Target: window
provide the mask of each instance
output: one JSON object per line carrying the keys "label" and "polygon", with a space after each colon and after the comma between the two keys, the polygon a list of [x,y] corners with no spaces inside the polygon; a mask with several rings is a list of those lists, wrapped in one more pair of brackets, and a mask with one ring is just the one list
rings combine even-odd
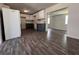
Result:
{"label": "window", "polygon": [[50,24],[50,16],[48,14],[48,24]]}
{"label": "window", "polygon": [[68,24],[68,15],[66,15],[65,18],[65,24]]}

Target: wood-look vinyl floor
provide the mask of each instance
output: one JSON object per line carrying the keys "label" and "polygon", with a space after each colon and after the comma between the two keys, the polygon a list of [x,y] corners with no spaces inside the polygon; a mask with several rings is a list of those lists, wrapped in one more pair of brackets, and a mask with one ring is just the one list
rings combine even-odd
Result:
{"label": "wood-look vinyl floor", "polygon": [[0,55],[73,55],[71,54],[75,55],[73,54],[79,54],[79,40],[68,38],[66,37],[66,33],[63,31],[54,30],[48,29],[48,30],[47,34],[46,32],[39,32],[32,30],[23,30],[22,33],[22,37],[20,38],[11,39],[6,41],[0,45]]}

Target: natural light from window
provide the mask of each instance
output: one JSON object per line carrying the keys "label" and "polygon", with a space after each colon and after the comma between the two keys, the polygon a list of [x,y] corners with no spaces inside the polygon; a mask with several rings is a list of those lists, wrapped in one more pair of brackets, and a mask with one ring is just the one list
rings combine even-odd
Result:
{"label": "natural light from window", "polygon": [[50,16],[48,14],[48,24],[50,24]]}
{"label": "natural light from window", "polygon": [[65,19],[65,23],[67,26],[68,22],[68,15],[66,15]]}

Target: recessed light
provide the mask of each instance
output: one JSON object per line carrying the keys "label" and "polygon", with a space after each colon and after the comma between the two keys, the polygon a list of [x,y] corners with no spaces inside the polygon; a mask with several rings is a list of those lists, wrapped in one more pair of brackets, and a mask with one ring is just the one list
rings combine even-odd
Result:
{"label": "recessed light", "polygon": [[24,10],[25,13],[26,11],[26,13],[30,11],[28,10]]}

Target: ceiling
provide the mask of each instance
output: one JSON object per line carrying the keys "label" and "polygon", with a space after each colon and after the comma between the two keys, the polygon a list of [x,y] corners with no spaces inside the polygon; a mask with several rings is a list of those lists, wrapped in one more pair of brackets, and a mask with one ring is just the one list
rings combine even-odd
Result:
{"label": "ceiling", "polygon": [[53,5],[57,3],[5,3],[8,5],[13,9],[21,10],[19,11],[22,13],[24,13],[24,10],[28,10],[30,11],[26,14],[32,14],[39,11],[40,10],[44,9]]}

